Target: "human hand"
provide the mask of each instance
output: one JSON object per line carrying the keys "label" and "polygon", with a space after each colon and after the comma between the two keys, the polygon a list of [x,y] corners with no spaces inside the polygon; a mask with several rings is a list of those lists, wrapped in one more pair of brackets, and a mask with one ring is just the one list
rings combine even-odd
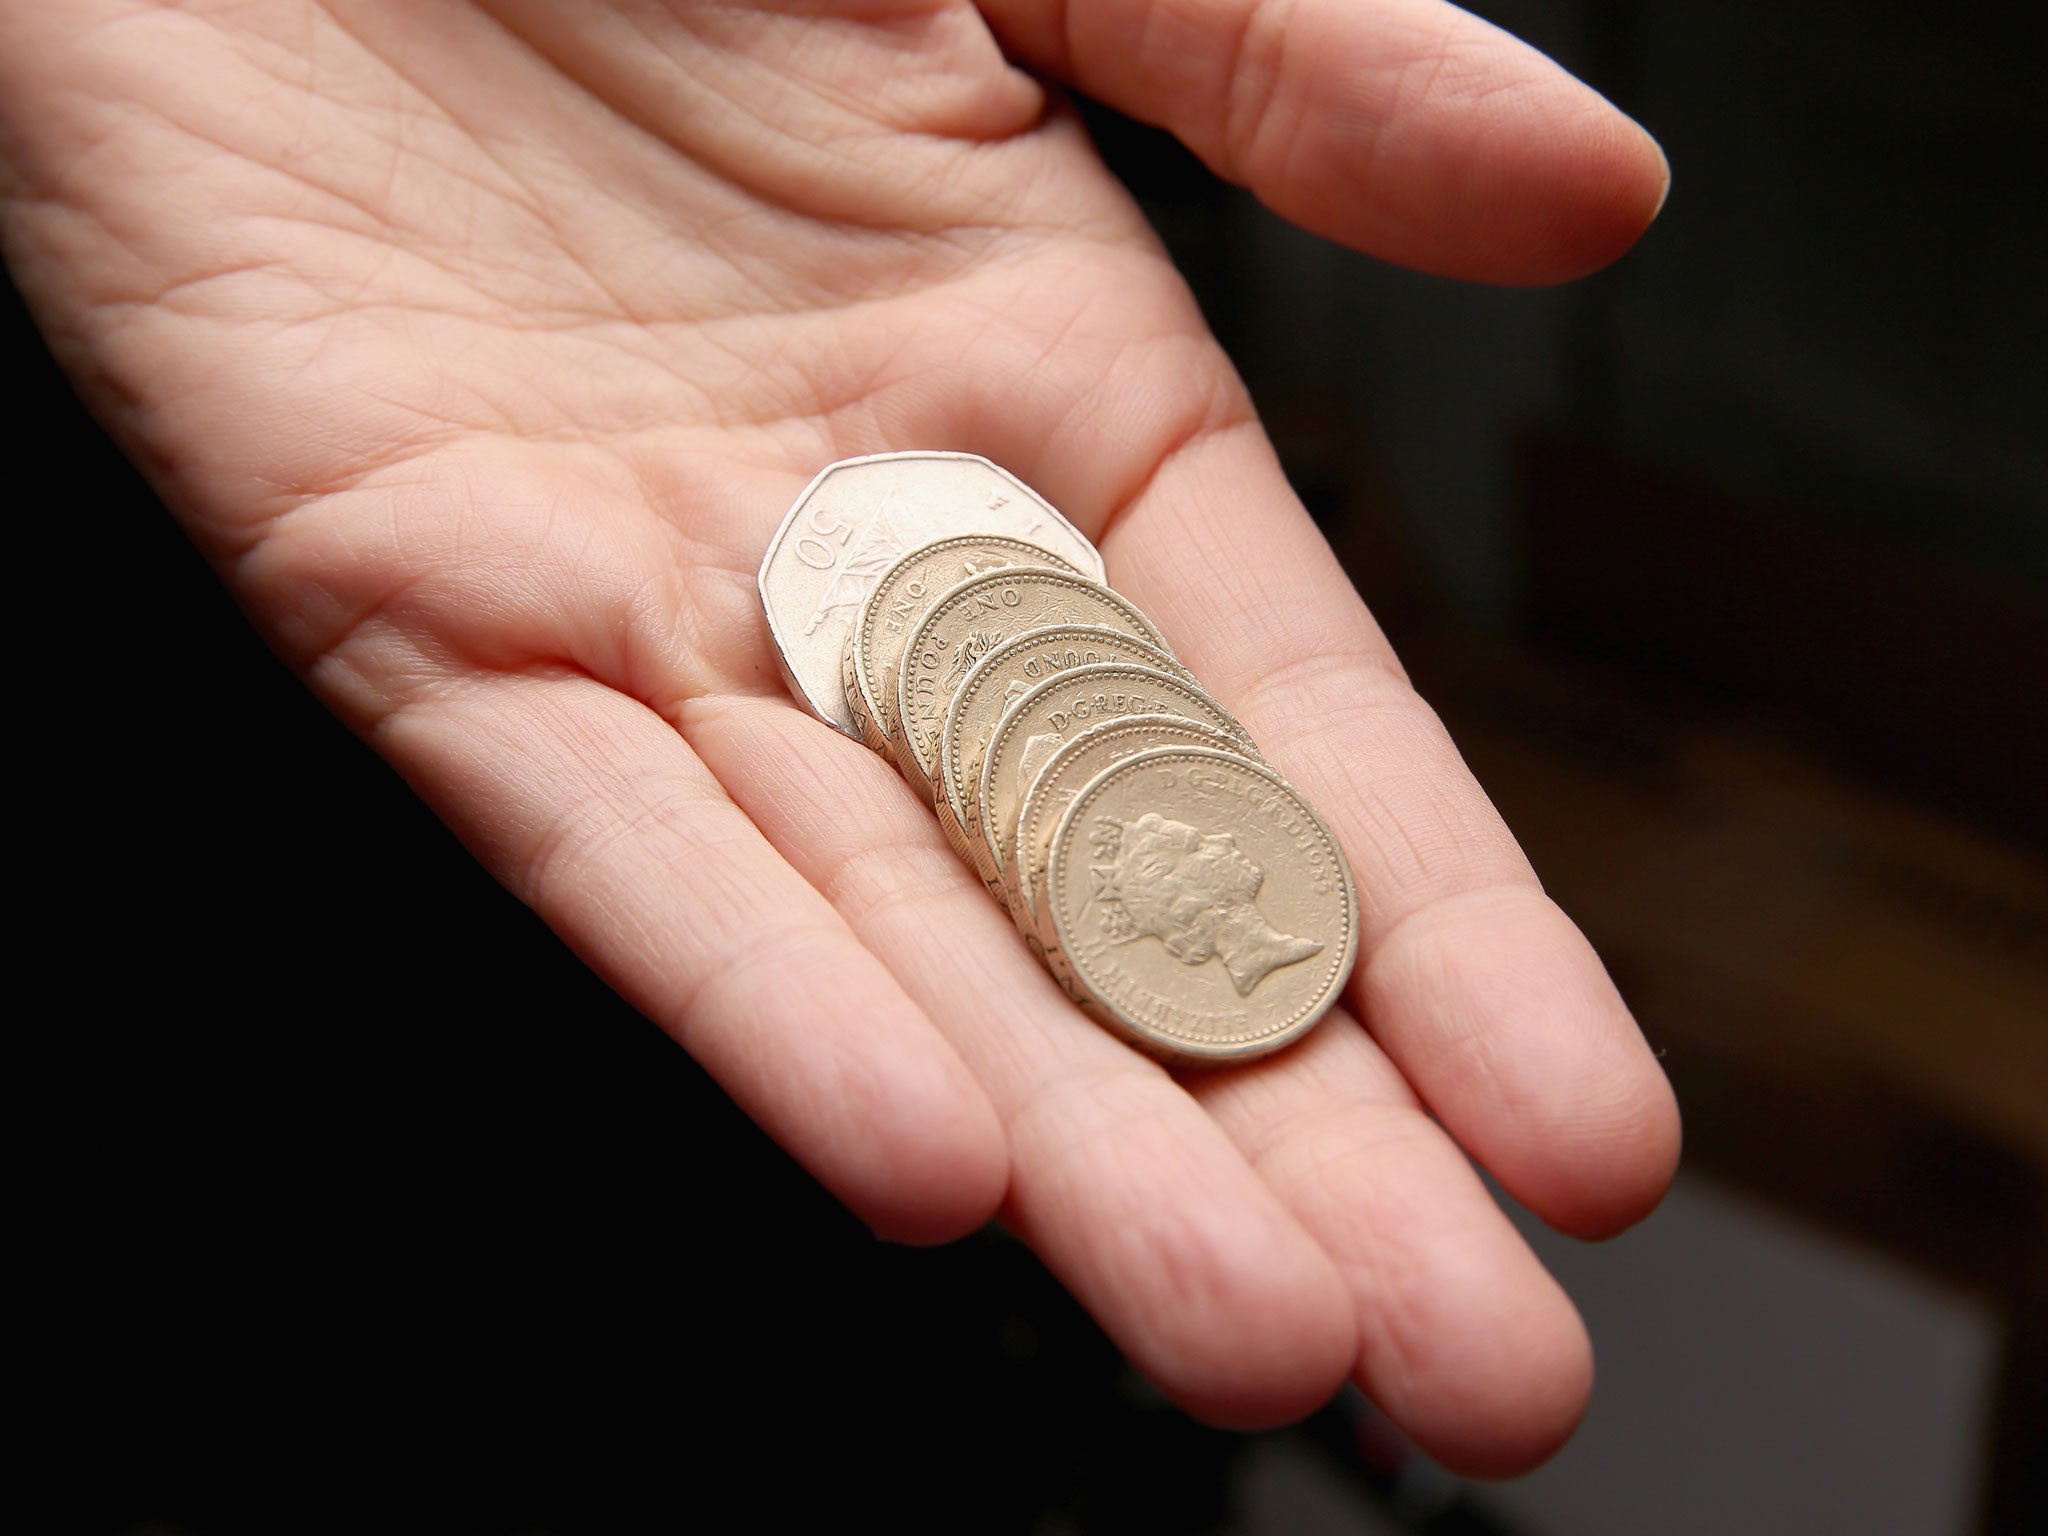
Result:
{"label": "human hand", "polygon": [[[1478,1183],[1460,1144],[1546,1220],[1586,1236],[1619,1230],[1654,1204],[1676,1157],[1670,1094],[1589,948],[1548,901],[1287,488],[1236,381],[1159,248],[1067,114],[997,48],[1173,130],[1284,213],[1390,258],[1461,276],[1545,282],[1595,267],[1635,238],[1663,190],[1662,162],[1636,128],[1519,45],[1431,0],[1184,4],[839,0],[810,6],[556,3],[155,5],[69,0],[0,12],[0,237],[59,354],[278,649],[611,984],[681,1040],[773,1135],[884,1235],[937,1241],[1001,1213],[1165,1391],[1205,1418],[1252,1425],[1307,1412],[1348,1373],[1432,1452],[1462,1470],[1511,1472],[1551,1451],[1582,1410],[1590,1366],[1578,1319]],[[1343,1012],[1286,1053],[1248,1068],[1176,1078],[1100,1032],[1065,1002],[890,768],[797,710],[778,683],[752,575],[790,497],[827,460],[901,447],[965,448],[1011,467],[1101,543],[1110,573],[1334,825],[1358,875],[1363,958]]]}

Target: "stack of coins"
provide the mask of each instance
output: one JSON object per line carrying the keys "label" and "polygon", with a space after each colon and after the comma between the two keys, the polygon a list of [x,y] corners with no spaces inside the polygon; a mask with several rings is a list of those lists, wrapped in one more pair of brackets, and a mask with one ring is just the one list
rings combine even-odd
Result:
{"label": "stack of coins", "polygon": [[762,597],[792,691],[818,715],[886,756],[928,797],[950,844],[975,871],[1073,999],[1093,1018],[1153,1055],[1182,1063],[1240,1060],[1274,1051],[1308,1031],[1332,1003],[1350,970],[1358,936],[1355,888],[1333,835],[1299,793],[1264,763],[1251,737],[1174,656],[1168,637],[1104,581],[1100,556],[1081,534],[1006,471],[966,454],[911,453],[848,461],[825,470],[792,508],[761,567]]}

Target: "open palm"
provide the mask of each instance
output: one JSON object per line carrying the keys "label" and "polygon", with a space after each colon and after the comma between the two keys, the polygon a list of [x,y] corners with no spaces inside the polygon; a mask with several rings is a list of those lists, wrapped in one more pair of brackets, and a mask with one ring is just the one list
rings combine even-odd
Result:
{"label": "open palm", "polygon": [[[1652,217],[1664,172],[1641,131],[1534,54],[1436,0],[882,0],[143,3],[27,0],[0,8],[4,248],[61,357],[280,651],[598,971],[691,1050],[765,1127],[883,1235],[938,1241],[1000,1214],[1175,1400],[1220,1423],[1267,1423],[1312,1409],[1348,1374],[1440,1458],[1474,1472],[1511,1472],[1547,1455],[1577,1421],[1591,1369],[1576,1315],[1491,1202],[1466,1153],[1555,1226],[1599,1236],[1641,1217],[1669,1179],[1678,1133],[1668,1090],[1592,952],[1549,901],[1289,491],[1232,372],[1136,210],[1026,64],[1169,128],[1287,215],[1381,255],[1457,276],[1551,282],[1611,259]],[[791,496],[828,460],[913,446],[981,452],[1024,477],[1101,544],[1109,571],[1340,834],[1360,884],[1362,957],[1345,1012],[1276,1059],[1177,1078],[1092,1026],[1061,996],[892,768],[796,708],[780,685],[752,577]]]}

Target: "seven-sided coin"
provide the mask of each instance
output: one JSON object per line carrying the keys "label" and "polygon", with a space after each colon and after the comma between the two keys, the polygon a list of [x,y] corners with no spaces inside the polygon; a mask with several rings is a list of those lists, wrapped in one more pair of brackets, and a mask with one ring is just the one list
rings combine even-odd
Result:
{"label": "seven-sided coin", "polygon": [[873,581],[905,553],[941,538],[974,533],[1002,534],[1038,546],[1089,578],[1103,576],[1102,558],[1085,536],[1026,485],[984,458],[962,453],[907,452],[846,460],[827,467],[798,498],[768,545],[757,580],[779,665],[794,696],[818,717],[849,735],[857,734],[840,679],[845,638]]}

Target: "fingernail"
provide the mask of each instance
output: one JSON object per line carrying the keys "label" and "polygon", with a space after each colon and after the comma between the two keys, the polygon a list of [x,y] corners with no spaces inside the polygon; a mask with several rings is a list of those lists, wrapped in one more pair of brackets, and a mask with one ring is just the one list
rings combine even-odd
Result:
{"label": "fingernail", "polygon": [[1655,138],[1651,137],[1650,141],[1658,156],[1662,170],[1662,187],[1655,207],[1652,212],[1650,222],[1654,224],[1668,200],[1671,188],[1672,174],[1668,158]]}

